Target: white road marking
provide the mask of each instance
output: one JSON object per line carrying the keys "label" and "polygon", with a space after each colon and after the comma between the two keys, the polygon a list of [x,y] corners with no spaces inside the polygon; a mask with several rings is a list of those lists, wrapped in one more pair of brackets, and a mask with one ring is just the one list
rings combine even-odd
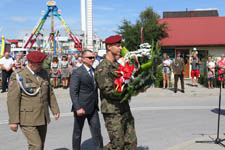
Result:
{"label": "white road marking", "polygon": [[[130,109],[134,111],[153,110],[201,110],[214,109],[219,107],[217,106],[164,106],[160,107],[138,107],[132,108]],[[221,108],[221,109],[225,109],[225,106]]]}
{"label": "white road marking", "polygon": [[[218,108],[218,106],[163,106],[161,107],[135,107],[130,109],[133,111],[144,111],[153,110],[151,111],[158,110],[206,110]],[[64,117],[73,116],[73,113],[71,112],[67,113],[62,113],[61,112],[60,117]],[[0,120],[0,125],[7,124],[8,124],[8,120]],[[225,109],[225,106],[224,106],[220,109]],[[52,116],[51,114],[51,118],[55,118]]]}

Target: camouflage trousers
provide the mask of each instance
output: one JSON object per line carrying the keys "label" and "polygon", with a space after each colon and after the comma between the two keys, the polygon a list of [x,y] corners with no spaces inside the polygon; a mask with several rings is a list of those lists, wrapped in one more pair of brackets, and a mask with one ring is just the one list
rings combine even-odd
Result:
{"label": "camouflage trousers", "polygon": [[109,114],[103,113],[104,121],[105,121],[105,125],[107,129],[110,141],[110,143],[105,146],[104,149],[105,150],[136,150],[137,143],[137,139],[135,130],[134,119],[130,111],[122,114]]}

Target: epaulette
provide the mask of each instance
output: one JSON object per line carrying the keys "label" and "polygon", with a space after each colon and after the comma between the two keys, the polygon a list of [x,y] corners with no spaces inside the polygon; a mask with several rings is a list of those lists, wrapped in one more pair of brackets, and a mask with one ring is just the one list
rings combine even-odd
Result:
{"label": "epaulette", "polygon": [[19,72],[15,72],[16,76],[16,78],[17,82],[20,87],[26,94],[30,96],[34,96],[38,94],[40,90],[40,87],[35,91],[34,92],[32,88],[25,87],[24,82],[23,84],[23,79]]}

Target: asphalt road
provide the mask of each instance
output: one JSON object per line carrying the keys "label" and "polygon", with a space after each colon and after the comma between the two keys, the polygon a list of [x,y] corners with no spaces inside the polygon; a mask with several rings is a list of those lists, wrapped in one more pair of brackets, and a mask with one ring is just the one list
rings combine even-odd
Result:
{"label": "asphalt road", "polygon": [[[186,92],[184,93],[178,92],[176,95],[172,90],[164,89],[149,89],[144,93],[132,98],[131,103],[130,103],[135,120],[136,132],[138,139],[138,146],[137,150],[166,150],[172,147],[183,143],[187,141],[207,135],[215,135],[217,127],[217,111],[219,95],[219,89],[210,89],[199,87],[190,87],[186,86]],[[52,117],[52,121],[48,127],[48,130],[45,148],[47,150],[72,150],[72,144],[73,116],[70,111],[71,109],[71,101],[69,95],[69,90],[57,89],[55,91],[61,112],[61,118],[56,122]],[[20,129],[17,133],[10,131],[7,122],[8,118],[6,102],[6,94],[0,94],[0,150],[23,150],[27,149],[27,143]],[[92,143],[89,128],[86,121],[83,131],[82,142],[82,150],[92,150]],[[100,113],[101,121],[101,125],[104,144],[108,143],[108,137],[101,114]],[[224,134],[225,130],[225,107],[222,108],[221,123],[221,134]],[[224,106],[225,95],[225,91],[222,91],[222,106]]]}

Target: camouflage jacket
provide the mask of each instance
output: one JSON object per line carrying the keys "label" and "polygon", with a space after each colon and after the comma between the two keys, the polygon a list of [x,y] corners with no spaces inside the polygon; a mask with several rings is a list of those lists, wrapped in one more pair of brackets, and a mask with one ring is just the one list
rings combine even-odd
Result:
{"label": "camouflage jacket", "polygon": [[172,67],[174,74],[178,74],[178,75],[182,74],[183,71],[184,73],[185,67],[184,59],[180,57],[179,59],[177,58],[175,58],[172,64]]}
{"label": "camouflage jacket", "polygon": [[114,82],[117,77],[118,79],[118,76],[116,72],[118,68],[118,62],[112,63],[107,59],[105,57],[100,63],[95,70],[95,79],[97,83],[100,90],[101,105],[101,109],[102,113],[122,113],[126,112],[130,110],[130,107],[128,101],[121,103],[120,102],[123,97],[122,96],[124,95],[116,93],[116,88]]}

